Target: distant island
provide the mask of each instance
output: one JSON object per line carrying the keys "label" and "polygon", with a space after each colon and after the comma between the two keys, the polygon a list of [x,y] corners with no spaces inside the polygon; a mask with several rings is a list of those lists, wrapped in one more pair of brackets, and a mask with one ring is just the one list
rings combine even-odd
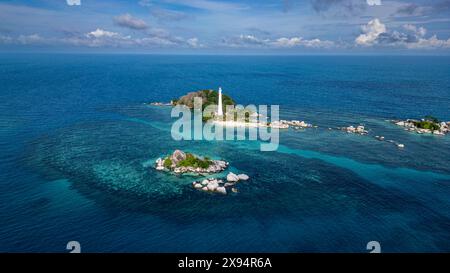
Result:
{"label": "distant island", "polygon": [[426,116],[419,120],[414,119],[400,120],[392,120],[392,122],[397,125],[405,128],[405,130],[418,133],[419,134],[425,134],[444,135],[450,132],[450,122],[439,121],[438,119],[432,116]]}

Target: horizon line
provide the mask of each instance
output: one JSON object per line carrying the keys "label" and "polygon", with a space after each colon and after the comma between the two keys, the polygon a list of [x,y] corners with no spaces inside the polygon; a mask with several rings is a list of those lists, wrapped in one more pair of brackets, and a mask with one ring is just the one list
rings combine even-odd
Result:
{"label": "horizon line", "polygon": [[433,56],[450,57],[450,52],[439,52],[401,53],[384,52],[376,53],[350,53],[346,52],[340,53],[209,53],[205,52],[201,53],[181,53],[177,52],[173,53],[167,52],[115,52],[111,51],[107,52],[96,52],[74,51],[0,51],[0,55],[10,54],[17,55],[31,55],[35,54],[60,55],[138,55],[161,56],[282,56],[342,56],[344,57],[361,56]]}

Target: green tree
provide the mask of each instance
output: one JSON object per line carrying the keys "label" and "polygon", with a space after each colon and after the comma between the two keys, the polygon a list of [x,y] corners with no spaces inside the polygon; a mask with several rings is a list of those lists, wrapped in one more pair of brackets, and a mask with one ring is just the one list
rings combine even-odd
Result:
{"label": "green tree", "polygon": [[169,169],[172,165],[172,160],[170,158],[166,158],[164,161],[163,165],[164,167]]}

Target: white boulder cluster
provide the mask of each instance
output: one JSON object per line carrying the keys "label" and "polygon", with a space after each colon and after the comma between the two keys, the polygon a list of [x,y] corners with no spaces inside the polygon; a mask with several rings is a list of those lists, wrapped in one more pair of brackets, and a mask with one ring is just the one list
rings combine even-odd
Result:
{"label": "white boulder cluster", "polygon": [[204,179],[203,181],[199,181],[193,182],[193,187],[196,189],[201,190],[207,192],[214,192],[223,194],[227,194],[227,191],[225,186],[223,180],[212,178],[208,178],[210,179]]}
{"label": "white boulder cluster", "polygon": [[[158,158],[155,162],[155,166],[156,170],[161,171],[171,171],[176,174],[190,173],[201,174],[207,174],[216,173],[220,172],[224,170],[229,166],[228,162],[221,160],[208,160],[211,162],[207,168],[196,167],[190,166],[178,166],[178,163],[183,160],[187,157],[186,153],[180,150],[175,150],[170,156],[163,158]],[[169,167],[164,164],[166,160],[170,160],[171,163]]]}
{"label": "white boulder cluster", "polygon": [[341,128],[343,130],[347,132],[348,133],[352,133],[361,135],[365,135],[369,133],[368,132],[363,125],[360,125],[356,127],[352,126],[345,127]]}
{"label": "white boulder cluster", "polygon": [[269,126],[269,127],[277,129],[288,129],[289,127],[289,125],[287,124],[285,124],[280,121],[272,121]]}
{"label": "white boulder cluster", "polygon": [[241,181],[245,181],[249,179],[249,176],[245,174],[241,174],[237,175],[231,172],[226,176],[226,183],[223,179],[211,178],[193,182],[192,184],[195,189],[207,192],[218,193],[223,194],[227,194],[227,189],[230,188],[232,192],[237,192],[236,188],[234,188],[237,182]]}
{"label": "white boulder cluster", "polygon": [[[398,126],[404,127],[406,131],[417,132],[415,133],[422,134],[423,134],[445,135],[450,132],[450,122],[443,122],[435,123],[439,128],[438,130],[434,130],[422,128],[417,127],[416,124],[421,121],[417,120],[412,119],[408,119],[403,121],[401,120],[393,120],[392,122]],[[426,120],[422,119],[421,122]]]}
{"label": "white boulder cluster", "polygon": [[245,181],[249,179],[249,176],[245,174],[241,174],[237,175],[230,171],[226,178],[228,182],[234,183],[240,181],[240,180]]}
{"label": "white boulder cluster", "polygon": [[310,128],[314,126],[313,125],[305,122],[306,121],[292,120],[278,120],[280,121],[275,121],[271,122],[270,127],[275,128],[282,129],[286,129],[290,127],[291,126],[295,128],[296,129],[306,128]]}

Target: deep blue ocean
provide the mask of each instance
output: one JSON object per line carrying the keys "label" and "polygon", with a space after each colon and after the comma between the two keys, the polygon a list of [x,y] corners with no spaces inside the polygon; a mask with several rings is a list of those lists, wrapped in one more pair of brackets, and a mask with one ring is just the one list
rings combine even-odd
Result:
{"label": "deep blue ocean", "polygon": [[[367,241],[379,241],[383,252],[450,252],[450,136],[426,136],[407,132],[385,120],[395,118],[418,118],[429,114],[450,122],[450,57],[372,56],[165,56],[140,55],[1,54],[0,63],[0,252],[66,252],[67,241],[79,241],[83,252],[366,252]],[[220,86],[240,104],[279,104],[281,118],[304,120],[319,127],[296,131],[291,129],[280,133],[280,148],[273,152],[261,152],[256,141],[173,141],[170,132],[172,120],[169,107],[154,107],[144,104],[153,101],[169,101],[188,92],[203,89],[216,89]],[[145,163],[178,149],[228,160],[234,171],[250,175],[250,181],[238,184],[238,193],[218,196],[191,189],[192,178],[180,178],[157,172]],[[363,124],[369,129],[369,136],[354,135],[327,128]],[[376,141],[375,134],[406,144],[403,150],[390,143]]]}

